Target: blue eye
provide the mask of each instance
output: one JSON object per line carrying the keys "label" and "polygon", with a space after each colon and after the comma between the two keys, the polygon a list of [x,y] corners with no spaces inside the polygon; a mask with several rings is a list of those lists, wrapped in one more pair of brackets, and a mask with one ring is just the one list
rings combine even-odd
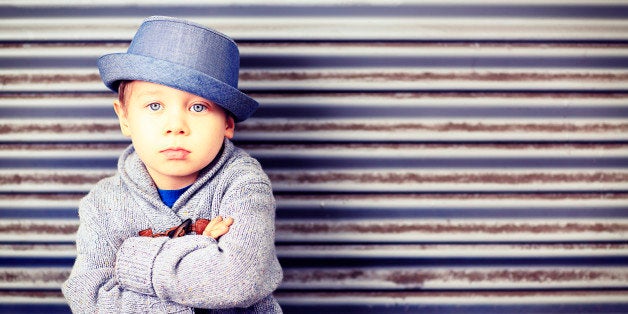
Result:
{"label": "blue eye", "polygon": [[189,109],[192,111],[199,113],[204,111],[208,108],[204,105],[200,104],[195,104]]}
{"label": "blue eye", "polygon": [[158,103],[152,103],[148,105],[148,108],[152,111],[157,111],[161,109],[162,107],[162,105]]}

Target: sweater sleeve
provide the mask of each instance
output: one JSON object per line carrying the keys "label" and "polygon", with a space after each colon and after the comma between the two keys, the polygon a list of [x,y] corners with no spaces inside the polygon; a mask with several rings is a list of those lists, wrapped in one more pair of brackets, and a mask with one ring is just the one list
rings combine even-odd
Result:
{"label": "sweater sleeve", "polygon": [[[159,251],[151,249],[150,239],[138,237],[127,239],[118,255],[117,275],[121,278],[138,277],[127,280],[121,280],[127,288],[147,294],[154,294],[164,300],[169,300],[192,307],[218,309],[248,307],[270,295],[280,285],[282,274],[276,255],[274,244],[274,216],[275,204],[269,182],[263,180],[259,182],[246,182],[243,176],[236,176],[223,198],[220,211],[221,215],[234,218],[234,223],[228,232],[217,243],[214,239],[200,235],[186,236],[166,241]],[[133,252],[142,256],[154,256],[144,259],[153,263],[135,264],[129,256],[122,256],[125,252]]]}
{"label": "sweater sleeve", "polygon": [[[88,203],[84,199],[81,203],[80,213],[81,221],[77,234],[77,257],[69,278],[62,286],[63,293],[74,313],[193,313],[189,307],[161,299],[153,294],[145,293],[146,291],[126,289],[120,285],[116,276],[115,267],[117,248],[107,241],[106,234],[101,234],[100,229],[92,217],[96,214]],[[153,248],[160,249],[166,239],[153,239]],[[137,256],[137,263],[149,263],[150,256]]]}

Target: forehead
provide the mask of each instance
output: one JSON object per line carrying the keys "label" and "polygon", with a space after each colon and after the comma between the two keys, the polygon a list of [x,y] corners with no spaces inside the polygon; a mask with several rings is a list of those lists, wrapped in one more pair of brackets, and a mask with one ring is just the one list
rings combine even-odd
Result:
{"label": "forehead", "polygon": [[149,82],[141,81],[133,81],[127,86],[132,93],[137,97],[145,95],[165,95],[180,96],[184,96],[188,98],[202,98],[202,97],[180,90],[163,85]]}

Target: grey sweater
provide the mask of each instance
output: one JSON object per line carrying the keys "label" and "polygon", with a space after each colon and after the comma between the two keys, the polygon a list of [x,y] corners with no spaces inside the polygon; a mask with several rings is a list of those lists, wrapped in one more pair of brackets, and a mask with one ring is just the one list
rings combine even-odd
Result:
{"label": "grey sweater", "polygon": [[[281,313],[281,309],[272,294],[281,282],[282,271],[276,256],[274,241],[275,203],[269,180],[257,161],[225,139],[222,153],[200,173],[196,181],[171,208],[163,204],[145,167],[131,146],[125,150],[118,162],[118,174],[99,182],[81,202],[79,208],[80,224],[77,236],[77,257],[69,279],[63,284],[63,292],[73,312],[78,313],[192,313],[194,308],[215,309],[214,313]],[[207,236],[191,235],[173,239],[166,237],[154,238],[138,236],[138,231],[150,228],[155,232],[162,232],[181,223],[184,219],[211,218],[219,215],[235,218],[230,230],[217,241]]]}

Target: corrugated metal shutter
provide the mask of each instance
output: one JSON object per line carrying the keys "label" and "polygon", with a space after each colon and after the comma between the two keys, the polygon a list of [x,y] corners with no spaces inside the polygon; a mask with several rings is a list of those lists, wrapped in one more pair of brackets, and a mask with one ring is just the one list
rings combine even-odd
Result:
{"label": "corrugated metal shutter", "polygon": [[189,1],[176,4],[164,1],[32,1],[0,1],[0,313],[69,312],[59,288],[70,270],[75,255],[73,241],[77,226],[76,203],[98,179],[113,174],[117,156],[128,143],[120,134],[111,106],[113,97],[100,82],[94,59],[105,53],[124,50],[143,17],[156,14],[185,17],[214,27],[236,38],[242,53],[241,87],[263,104],[255,117],[238,126],[236,141],[262,162],[273,182],[278,203],[277,244],[286,279],[276,294],[286,313],[389,313],[628,312],[628,1],[452,1],[271,1]]}

